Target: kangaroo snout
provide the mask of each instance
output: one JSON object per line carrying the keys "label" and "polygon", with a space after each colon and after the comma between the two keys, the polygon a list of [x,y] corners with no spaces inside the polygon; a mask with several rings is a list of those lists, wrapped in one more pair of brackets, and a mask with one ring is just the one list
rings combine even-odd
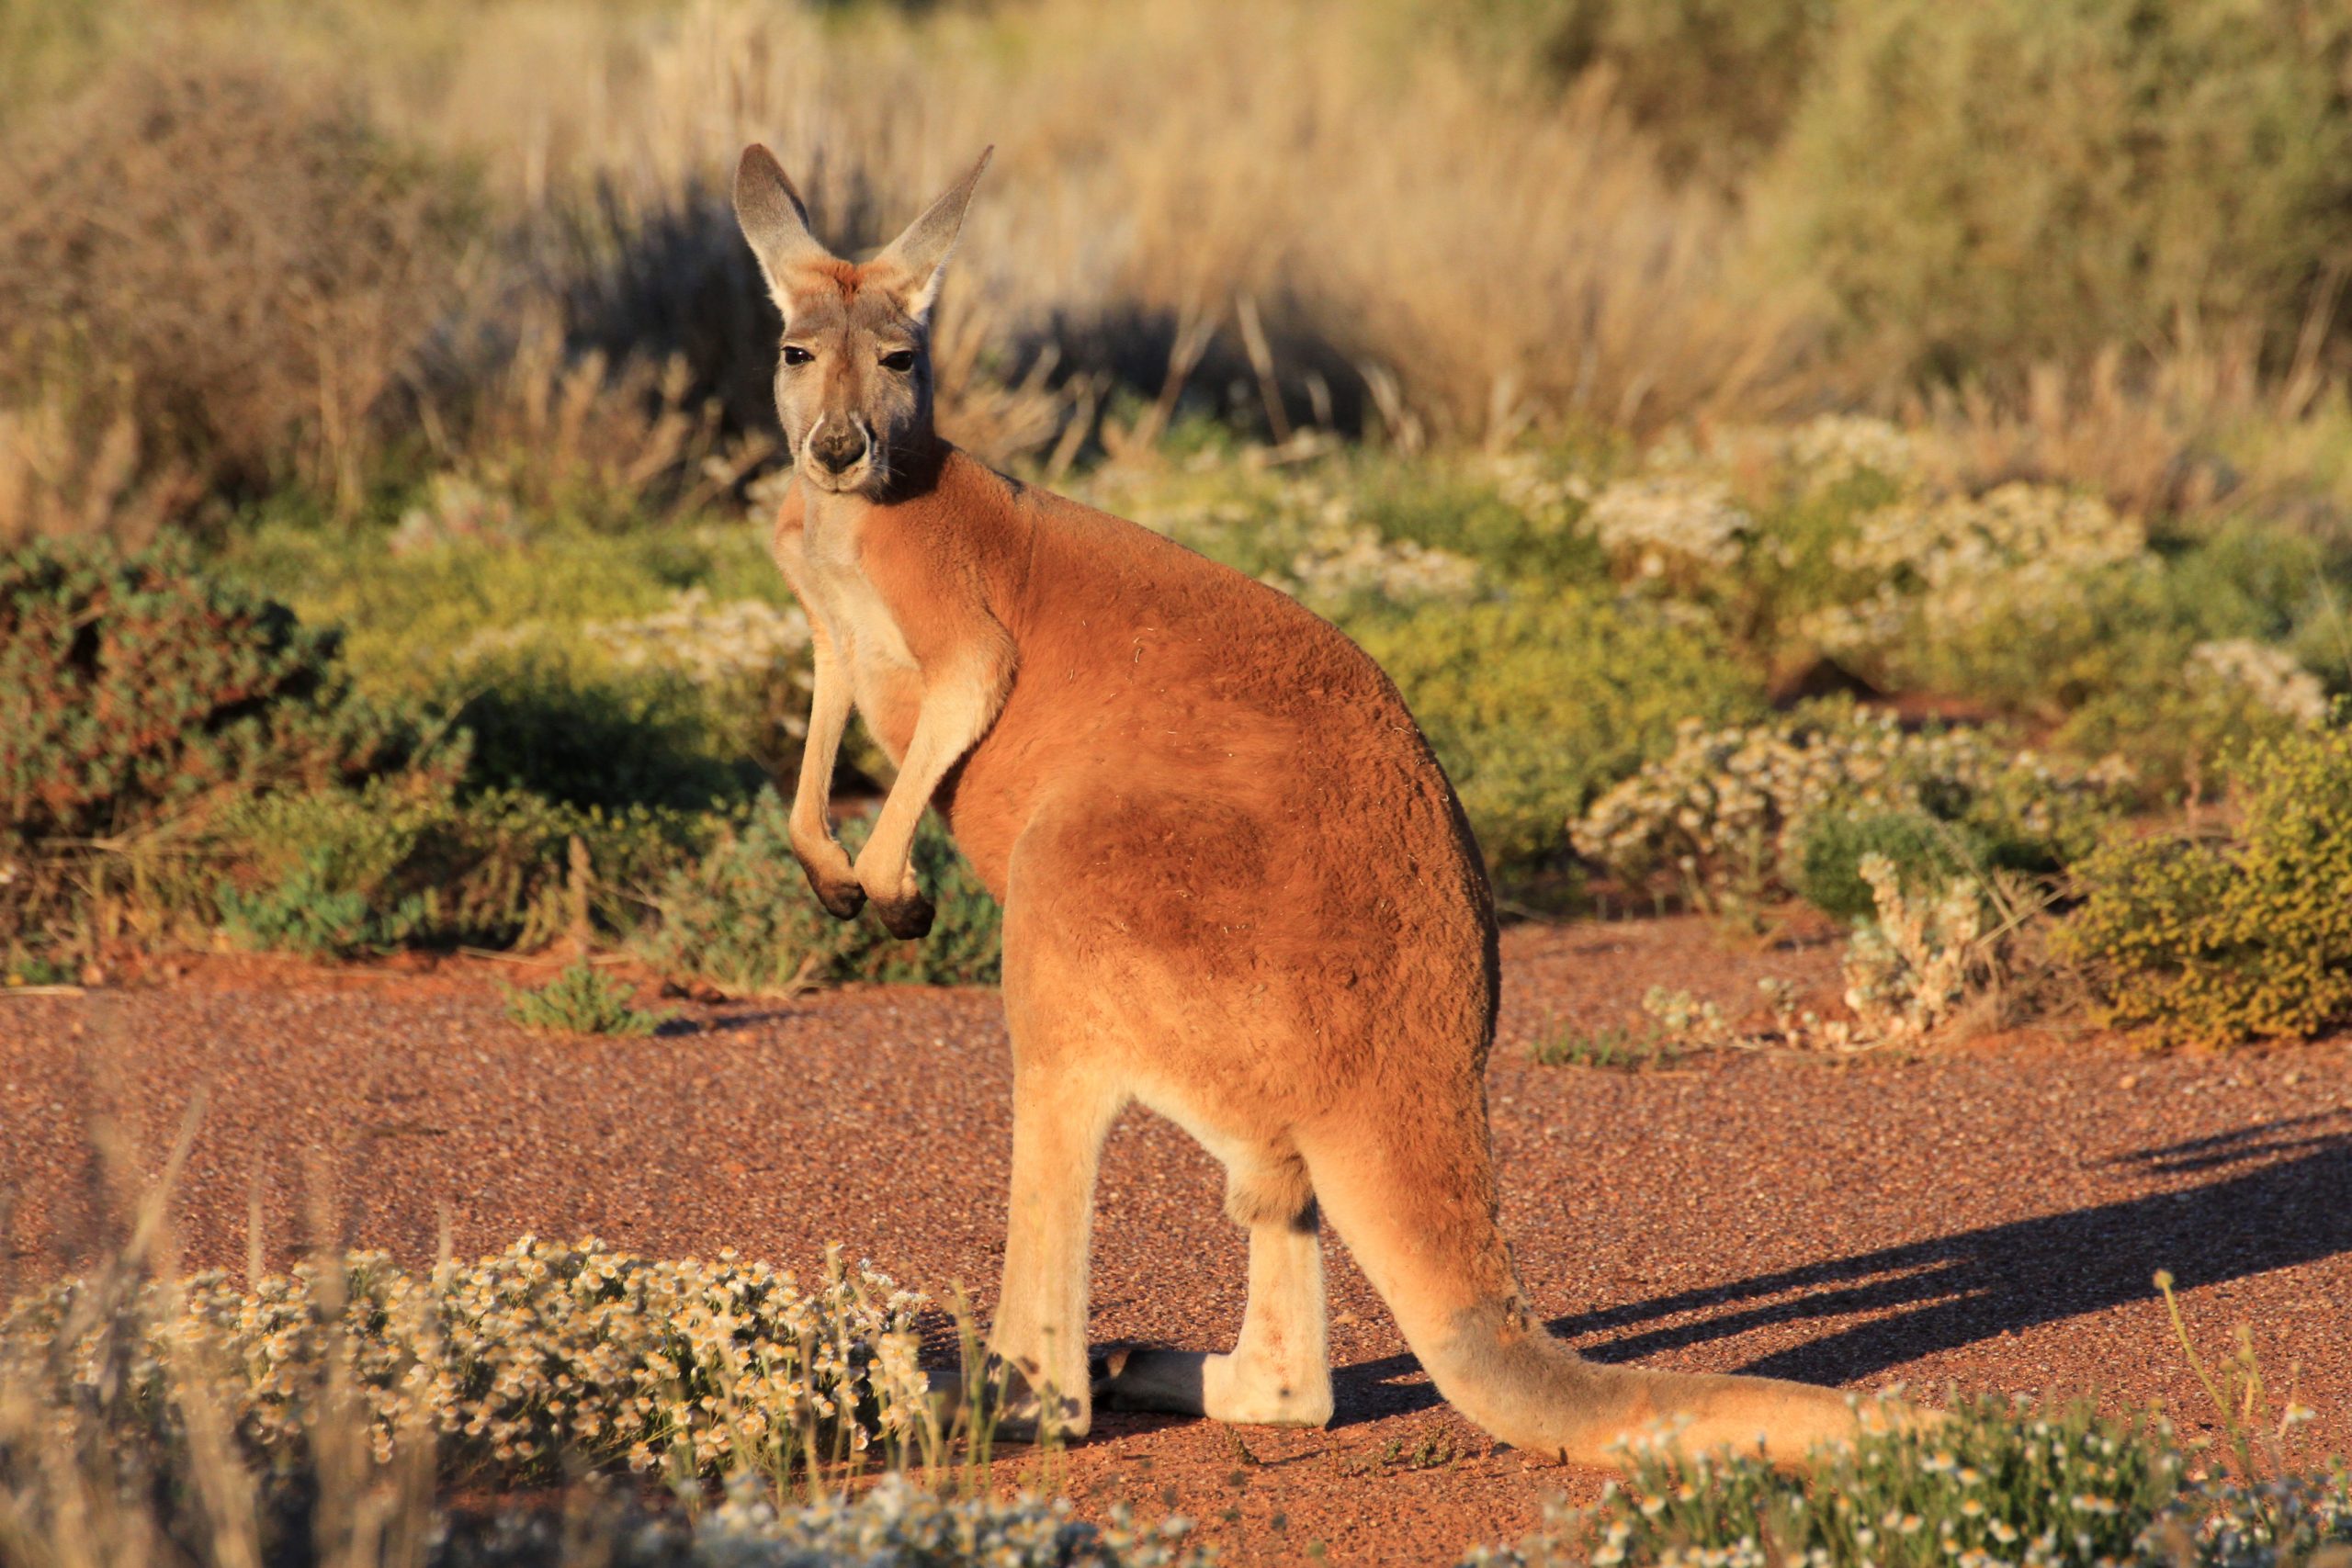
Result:
{"label": "kangaroo snout", "polygon": [[843,475],[871,456],[873,443],[861,420],[826,418],[809,438],[808,451],[811,460],[828,475]]}

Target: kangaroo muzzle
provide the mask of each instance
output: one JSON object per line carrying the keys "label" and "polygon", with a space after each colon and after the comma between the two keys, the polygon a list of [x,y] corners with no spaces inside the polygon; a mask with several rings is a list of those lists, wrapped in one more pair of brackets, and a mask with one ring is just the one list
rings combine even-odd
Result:
{"label": "kangaroo muzzle", "polygon": [[819,429],[810,436],[808,453],[810,459],[826,473],[838,476],[848,472],[871,457],[873,443],[862,421],[821,419]]}

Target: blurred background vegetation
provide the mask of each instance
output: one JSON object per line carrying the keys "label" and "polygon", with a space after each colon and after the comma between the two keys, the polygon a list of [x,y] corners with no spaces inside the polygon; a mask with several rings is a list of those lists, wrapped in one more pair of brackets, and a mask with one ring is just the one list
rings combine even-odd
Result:
{"label": "blurred background vegetation", "polygon": [[[2251,995],[2183,974],[2274,962],[2278,926],[2154,949],[2113,935],[2165,852],[2089,854],[2086,797],[2136,839],[2199,836],[2199,875],[2247,875],[2238,759],[2306,744],[2296,778],[2336,781],[2330,702],[2352,682],[2352,13],[2317,0],[1283,0],[1278,4],[743,4],[712,0],[16,0],[0,12],[0,540],[12,709],[0,716],[0,970],[67,975],[126,942],[303,948],[623,942],[667,972],[745,989],[855,976],[987,979],[994,914],[966,879],[935,962],[791,912],[746,951],[746,888],[800,898],[763,791],[795,767],[807,640],[755,523],[780,460],[768,399],[775,321],[726,204],[726,176],[745,140],[776,146],[839,250],[876,244],[986,142],[998,148],[938,328],[944,425],[983,457],[1142,520],[1303,598],[1371,647],[1431,730],[1515,909],[1806,897],[1845,917],[1868,901],[1858,857],[1906,843],[1917,876],[2033,874],[2036,908],[2105,910],[2074,959],[2115,1018],[2166,1029],[2164,998]],[[1922,763],[1894,797],[1854,795],[1856,727],[1836,703],[1988,736],[2015,765]],[[1815,792],[1735,800],[1718,775],[1743,744]],[[2271,1010],[2175,1032],[2303,1032],[2332,1021]],[[2329,931],[2292,960],[2352,984],[2352,945]],[[1894,811],[1904,822],[1830,832],[1819,818]],[[888,778],[871,752],[852,758],[847,791]]]}

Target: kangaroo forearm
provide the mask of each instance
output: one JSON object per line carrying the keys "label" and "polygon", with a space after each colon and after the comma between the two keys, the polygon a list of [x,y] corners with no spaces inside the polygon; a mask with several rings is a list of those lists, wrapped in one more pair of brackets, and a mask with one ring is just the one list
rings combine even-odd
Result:
{"label": "kangaroo forearm", "polygon": [[985,736],[1001,711],[1010,674],[1010,660],[1003,649],[985,648],[927,680],[915,728],[899,773],[857,863],[858,880],[870,897],[882,903],[918,897],[910,864],[912,840],[923,809],[930,804],[948,772]]}
{"label": "kangaroo forearm", "polygon": [[831,783],[851,706],[845,677],[838,676],[830,683],[820,676],[792,806],[791,825],[795,837],[830,838],[830,801]]}
{"label": "kangaroo forearm", "polygon": [[897,871],[904,866],[920,818],[948,773],[984,736],[1001,702],[987,674],[976,671],[933,683],[925,693],[913,734],[896,779],[878,815],[860,866],[870,861],[877,872]]}
{"label": "kangaroo forearm", "polygon": [[815,637],[814,692],[799,773],[796,784],[790,820],[795,845],[831,840],[829,799],[839,750],[853,703],[846,667],[828,637],[820,633]]}

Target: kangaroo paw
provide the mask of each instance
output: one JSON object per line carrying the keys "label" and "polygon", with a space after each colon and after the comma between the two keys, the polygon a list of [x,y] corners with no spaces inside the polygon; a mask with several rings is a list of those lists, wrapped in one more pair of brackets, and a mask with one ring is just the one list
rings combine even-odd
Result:
{"label": "kangaroo paw", "polygon": [[821,906],[834,918],[843,920],[854,919],[865,904],[865,891],[853,881],[846,884],[827,885],[811,878],[811,885]]}
{"label": "kangaroo paw", "polygon": [[1092,1359],[1093,1391],[1097,1402],[1109,1408],[1197,1416],[1206,1415],[1203,1384],[1204,1353],[1127,1347],[1109,1348]]}
{"label": "kangaroo paw", "polygon": [[794,850],[811,889],[828,913],[843,921],[856,918],[867,897],[847,858],[838,846],[829,840],[804,848],[797,843]]}
{"label": "kangaroo paw", "polygon": [[934,906],[929,898],[918,893],[908,898],[886,902],[876,901],[876,913],[884,928],[894,937],[901,939],[920,939],[930,933],[934,919]]}

